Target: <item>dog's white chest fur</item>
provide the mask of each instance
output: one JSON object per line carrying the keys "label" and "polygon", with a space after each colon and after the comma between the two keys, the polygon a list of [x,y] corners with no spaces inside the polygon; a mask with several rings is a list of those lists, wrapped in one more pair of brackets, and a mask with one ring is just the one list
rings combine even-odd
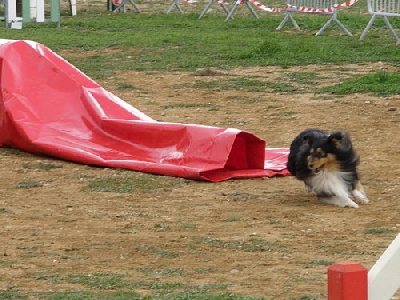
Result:
{"label": "dog's white chest fur", "polygon": [[322,170],[322,171],[306,179],[305,182],[311,189],[314,192],[318,195],[320,194],[327,195],[346,197],[348,197],[349,193],[349,188],[346,182],[346,178],[348,181],[351,177],[351,173],[343,172],[330,172]]}
{"label": "dog's white chest fur", "polygon": [[322,170],[322,171],[310,177],[305,180],[306,188],[309,192],[315,192],[318,196],[319,200],[324,203],[332,204],[337,205],[343,207],[347,206],[356,208],[360,207],[349,197],[351,192],[351,187],[348,182],[350,182],[351,177],[351,173],[345,172],[330,172]]}

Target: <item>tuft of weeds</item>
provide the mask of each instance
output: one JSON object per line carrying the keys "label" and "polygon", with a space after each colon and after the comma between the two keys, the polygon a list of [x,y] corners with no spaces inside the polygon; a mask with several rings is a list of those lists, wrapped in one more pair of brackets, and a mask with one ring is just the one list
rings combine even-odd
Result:
{"label": "tuft of weeds", "polygon": [[181,184],[184,180],[177,178],[165,176],[160,176],[148,174],[136,175],[132,175],[127,172],[123,172],[117,175],[100,177],[101,178],[90,179],[86,187],[83,189],[96,192],[110,192],[121,193],[144,192],[154,192],[155,190],[162,189],[168,190],[174,186]]}
{"label": "tuft of weeds", "polygon": [[313,85],[317,83],[318,76],[317,75],[315,72],[292,72],[294,73],[290,73],[288,76],[290,80],[299,84],[302,84]]}
{"label": "tuft of weeds", "polygon": [[221,195],[224,196],[231,198],[234,201],[245,201],[253,199],[256,199],[260,197],[260,195],[252,194],[244,192],[238,192],[234,191],[236,192],[222,192]]}
{"label": "tuft of weeds", "polygon": [[228,80],[215,80],[204,82],[206,81],[196,81],[193,87],[196,88],[210,89],[229,90],[241,90],[249,92],[266,92],[264,91],[283,92],[294,91],[298,89],[291,85],[283,83],[268,82],[254,79],[250,79],[246,77],[238,77]]}
{"label": "tuft of weeds", "polygon": [[43,187],[43,183],[35,181],[29,180],[25,180],[20,182],[15,185],[15,188],[22,189],[29,189],[34,188]]}
{"label": "tuft of weeds", "polygon": [[217,248],[223,248],[236,250],[240,250],[246,252],[262,252],[270,250],[272,246],[270,242],[263,240],[255,238],[251,238],[246,241],[231,240],[227,240],[213,239],[205,238],[200,242]]}
{"label": "tuft of weeds", "polygon": [[238,216],[231,216],[227,218],[223,221],[230,222],[237,222],[241,220],[242,219]]}
{"label": "tuft of weeds", "polygon": [[217,111],[219,110],[218,105],[210,103],[205,104],[199,103],[176,103],[178,104],[173,104],[169,105],[161,106],[161,108],[166,109],[185,108],[206,108],[210,111]]}
{"label": "tuft of weeds", "polygon": [[365,231],[366,234],[377,234],[392,233],[396,232],[396,230],[388,228],[367,228]]}
{"label": "tuft of weeds", "polygon": [[0,214],[13,214],[15,213],[11,210],[7,208],[0,208]]}
{"label": "tuft of weeds", "polygon": [[334,264],[332,263],[336,263],[334,261],[320,260],[314,260],[310,262],[309,263],[309,264],[314,265],[319,265],[328,266]]}
{"label": "tuft of weeds", "polygon": [[54,169],[60,168],[64,168],[63,167],[61,164],[47,163],[41,162],[37,162],[39,163],[25,163],[23,164],[23,168],[29,169],[33,169],[47,171]]}
{"label": "tuft of weeds", "polygon": [[74,274],[67,277],[66,281],[70,283],[84,285],[92,288],[104,290],[109,290],[127,288],[131,288],[131,284],[128,281],[124,280],[124,275],[117,274],[99,273],[93,274]]}
{"label": "tuft of weeds", "polygon": [[28,295],[20,291],[13,288],[10,288],[10,289],[2,291],[0,291],[0,299],[28,299]]}

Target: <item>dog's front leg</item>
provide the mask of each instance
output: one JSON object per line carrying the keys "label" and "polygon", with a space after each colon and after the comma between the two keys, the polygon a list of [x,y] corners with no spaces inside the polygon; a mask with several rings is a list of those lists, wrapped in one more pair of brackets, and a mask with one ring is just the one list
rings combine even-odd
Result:
{"label": "dog's front leg", "polygon": [[327,197],[323,196],[321,197],[319,196],[318,198],[321,203],[330,204],[332,204],[340,207],[344,207],[359,208],[359,205],[353,201],[348,197],[340,196],[335,196]]}

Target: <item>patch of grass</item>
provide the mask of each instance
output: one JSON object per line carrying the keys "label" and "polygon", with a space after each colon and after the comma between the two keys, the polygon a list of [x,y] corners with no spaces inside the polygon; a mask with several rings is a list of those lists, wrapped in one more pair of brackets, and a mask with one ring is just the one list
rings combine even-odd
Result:
{"label": "patch of grass", "polygon": [[192,292],[187,292],[175,293],[159,297],[149,298],[149,300],[205,300],[267,300],[266,298],[262,297],[256,297],[236,295],[231,293],[214,294],[208,293],[201,291],[196,292],[196,291]]}
{"label": "patch of grass", "polygon": [[215,111],[219,110],[218,105],[210,103],[205,104],[199,103],[176,103],[178,104],[173,104],[169,105],[161,106],[161,108],[166,109],[185,108],[208,108],[209,111]]}
{"label": "patch of grass", "polygon": [[383,72],[379,71],[371,74],[360,76],[351,80],[330,87],[326,87],[319,90],[321,92],[326,92],[334,94],[340,94],[363,93],[373,93],[380,96],[386,96],[400,94],[400,73],[394,72]]}
{"label": "patch of grass", "polygon": [[167,269],[163,269],[157,272],[156,273],[157,276],[167,277],[174,276],[184,276],[188,274],[187,272],[180,268],[165,268]]}
{"label": "patch of grass", "polygon": [[245,104],[251,104],[260,103],[268,101],[268,100],[262,98],[256,97],[237,96],[236,96],[229,96],[224,99],[228,101],[232,101],[239,102]]}
{"label": "patch of grass", "polygon": [[180,254],[176,252],[172,251],[169,251],[156,249],[151,252],[158,257],[162,258],[166,258],[170,259],[179,257]]}
{"label": "patch of grass", "polygon": [[116,274],[98,273],[93,274],[75,274],[68,276],[65,280],[70,283],[83,285],[92,288],[103,290],[108,290],[128,288],[132,288],[131,283],[125,280],[124,281],[125,275]]}
{"label": "patch of grass", "polygon": [[197,70],[194,72],[193,73],[194,76],[220,76],[224,75],[223,73],[219,71],[212,70],[209,68],[205,68],[207,69],[201,69]]}
{"label": "patch of grass", "polygon": [[294,73],[290,73],[288,76],[290,80],[299,84],[304,84],[311,85],[316,83],[318,78],[317,74],[314,72],[293,72]]}
{"label": "patch of grass", "polygon": [[14,289],[7,289],[9,290],[1,291],[0,292],[0,299],[28,299],[28,295],[18,290]]}
{"label": "patch of grass", "polygon": [[124,90],[129,90],[138,89],[138,88],[132,85],[132,84],[120,82],[121,83],[118,83],[117,87],[119,88],[117,89]]}
{"label": "patch of grass", "polygon": [[30,169],[34,169],[46,171],[52,170],[53,169],[62,168],[64,167],[60,164],[48,163],[41,162],[37,162],[39,163],[27,163],[23,164],[23,168]]}
{"label": "patch of grass", "polygon": [[42,280],[47,281],[53,283],[57,283],[61,281],[62,279],[63,278],[59,275],[47,274],[39,274],[35,276],[36,281],[37,280]]}
{"label": "patch of grass", "polygon": [[308,263],[314,265],[319,265],[328,266],[334,263],[335,263],[335,261],[319,260],[314,260]]}
{"label": "patch of grass", "polygon": [[298,299],[301,300],[316,300],[318,299],[312,296],[302,296]]}
{"label": "patch of grass", "polygon": [[11,210],[7,208],[0,208],[0,214],[13,214],[15,213]]}
{"label": "patch of grass", "polygon": [[[219,17],[208,17],[198,20],[196,14],[169,14],[152,12],[138,15],[134,19],[131,14],[111,14],[105,10],[103,5],[101,9],[90,8],[90,12],[80,12],[78,17],[63,17],[60,29],[48,28],[40,24],[41,30],[37,30],[37,25],[27,23],[22,30],[2,30],[2,37],[6,39],[28,39],[37,41],[56,51],[63,51],[71,62],[92,78],[106,78],[113,75],[118,70],[160,70],[164,71],[181,70],[194,72],[198,69],[204,70],[205,76],[212,76],[211,68],[227,69],[239,66],[243,67],[276,65],[287,66],[328,63],[339,64],[383,61],[392,63],[399,62],[398,50],[390,34],[373,35],[373,29],[364,41],[360,41],[358,36],[348,37],[341,34],[340,29],[333,27],[325,32],[323,37],[316,37],[312,34],[321,27],[325,19],[303,14],[298,20],[303,31],[290,35],[274,30],[281,20],[281,15],[273,15],[255,20],[250,17],[241,17],[226,23]],[[362,31],[369,19],[368,15],[355,10],[341,11],[341,20],[351,25],[351,31]]]}
{"label": "patch of grass", "polygon": [[114,292],[106,291],[100,293],[96,292],[70,291],[72,292],[66,292],[44,293],[40,293],[40,299],[59,300],[147,300],[147,298],[141,296],[137,293],[133,291],[118,291]]}
{"label": "patch of grass", "polygon": [[212,247],[239,250],[246,252],[261,252],[268,251],[273,246],[270,242],[263,240],[255,238],[248,239],[247,241],[228,240],[212,239],[206,238],[200,242],[212,246]]}
{"label": "patch of grass", "polygon": [[245,192],[222,192],[221,194],[224,196],[230,197],[233,201],[245,201],[253,199],[256,199],[260,197],[260,195],[252,194]]}
{"label": "patch of grass", "polygon": [[235,222],[240,221],[241,218],[238,216],[231,216],[227,218],[223,221],[230,222]]}
{"label": "patch of grass", "polygon": [[293,87],[294,86],[283,83],[267,82],[259,80],[246,78],[247,77],[239,77],[232,79],[228,80],[224,80],[202,81],[198,81],[192,86],[195,88],[229,90],[241,90],[249,92],[262,92],[271,91],[276,92],[281,91],[293,91],[297,89]]}
{"label": "patch of grass", "polygon": [[88,185],[83,189],[96,192],[110,192],[121,193],[144,192],[153,192],[159,189],[168,189],[176,185],[181,184],[185,181],[183,179],[165,176],[159,176],[148,174],[136,175],[131,175],[130,172],[121,172],[123,173],[113,176],[106,176],[98,178],[93,179],[89,179]]}
{"label": "patch of grass", "polygon": [[379,234],[388,233],[392,233],[396,232],[396,230],[388,228],[367,228],[365,231],[366,234]]}
{"label": "patch of grass", "polygon": [[[150,295],[146,296],[142,296],[133,291],[118,291],[112,292],[108,291],[100,292],[92,292],[72,291],[70,292],[40,293],[40,299],[59,300],[267,300],[266,298],[260,297],[241,296],[230,293],[212,294],[210,292],[198,291],[188,291],[180,292],[162,293],[152,296]],[[18,299],[16,298],[4,298],[7,299]],[[27,297],[21,298],[22,299],[28,298]]]}
{"label": "patch of grass", "polygon": [[28,189],[42,187],[44,186],[43,183],[31,180],[25,180],[20,182],[15,185],[15,188]]}
{"label": "patch of grass", "polygon": [[183,224],[179,226],[178,229],[179,230],[189,231],[190,230],[195,230],[197,228],[196,225],[190,224]]}

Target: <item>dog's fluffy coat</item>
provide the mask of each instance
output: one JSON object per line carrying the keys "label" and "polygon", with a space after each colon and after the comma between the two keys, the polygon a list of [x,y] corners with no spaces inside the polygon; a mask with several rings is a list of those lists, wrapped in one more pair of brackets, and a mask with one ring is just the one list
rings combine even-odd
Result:
{"label": "dog's fluffy coat", "polygon": [[307,129],[300,133],[291,143],[287,166],[289,171],[298,179],[304,181],[305,185],[306,191],[316,193],[319,200],[324,203],[333,204],[342,207],[347,206],[355,208],[359,207],[355,201],[363,203],[368,203],[368,199],[361,184],[357,168],[360,160],[354,149],[348,133],[340,131],[330,134],[324,131],[317,129]]}

